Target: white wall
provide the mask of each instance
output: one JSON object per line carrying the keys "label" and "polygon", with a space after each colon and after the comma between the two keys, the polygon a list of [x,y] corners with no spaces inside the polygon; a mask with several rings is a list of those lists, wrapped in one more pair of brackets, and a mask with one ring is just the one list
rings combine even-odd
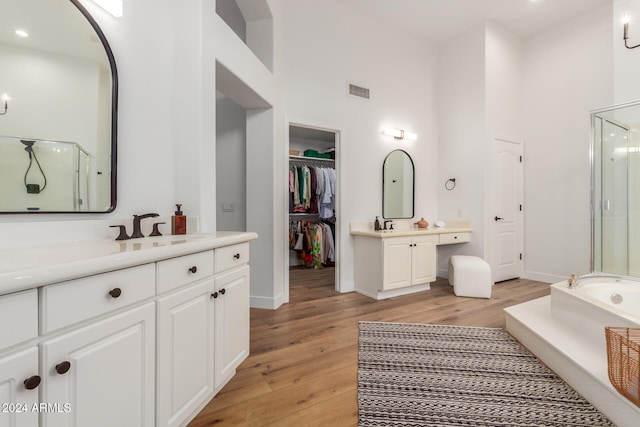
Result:
{"label": "white wall", "polygon": [[590,176],[589,167],[590,111],[611,104],[613,100],[612,13],[610,6],[577,17],[526,41],[524,85],[525,147],[524,162],[525,178],[525,275],[529,278],[552,282],[564,279],[571,274],[583,274],[589,272],[590,246]]}
{"label": "white wall", "polygon": [[613,58],[614,98],[611,102],[615,104],[623,103],[640,99],[640,80],[637,78],[640,67],[640,47],[633,49],[628,49],[624,46],[623,35],[623,19],[625,12],[629,12],[631,20],[628,33],[629,37],[628,43],[631,47],[640,44],[640,0],[613,0],[612,20],[613,26],[612,30],[613,36],[612,42],[613,50]]}
{"label": "white wall", "polygon": [[[439,53],[439,97],[440,147],[439,194],[439,216],[445,220],[471,220],[473,228],[472,242],[464,245],[443,246],[438,248],[438,275],[447,275],[449,257],[454,254],[466,254],[479,256],[491,261],[490,245],[492,221],[491,201],[492,189],[488,181],[491,165],[491,148],[495,136],[517,141],[522,140],[522,77],[523,57],[521,40],[495,23],[489,22],[473,28],[442,46]],[[456,187],[448,191],[443,184],[450,178],[456,178]]]}
{"label": "white wall", "polygon": [[216,230],[237,231],[246,231],[246,225],[246,139],[246,110],[226,97],[222,97],[216,102],[216,197],[217,201],[216,216],[217,223]]}
{"label": "white wall", "polygon": [[[438,194],[438,217],[444,220],[470,220],[474,230],[470,244],[438,247],[438,274],[446,274],[448,259],[454,253],[480,256],[484,256],[484,213],[486,162],[486,109],[485,26],[481,25],[470,29],[439,48],[438,85],[439,154],[437,186]],[[446,190],[444,184],[450,178],[456,178],[456,184],[453,190]]]}
{"label": "white wall", "polygon": [[[276,118],[276,127],[284,127],[286,120],[340,131],[337,171],[338,179],[338,212],[340,237],[337,243],[339,254],[338,266],[342,290],[354,290],[353,265],[353,239],[348,232],[349,222],[372,221],[382,211],[382,166],[385,156],[395,148],[405,149],[414,159],[416,170],[416,216],[432,221],[437,214],[437,158],[438,154],[434,83],[434,52],[431,46],[375,22],[334,1],[291,0],[275,0],[271,2],[274,14],[276,59],[274,68],[282,107]],[[278,205],[282,207],[276,214],[281,222],[279,232],[284,234],[287,206],[284,172],[288,170],[284,163],[277,173],[281,183]],[[400,142],[382,135],[383,127],[395,127],[418,133],[418,140]],[[347,96],[347,81],[370,88],[372,98],[368,101]],[[282,140],[277,140],[280,156],[284,159],[287,154]]]}

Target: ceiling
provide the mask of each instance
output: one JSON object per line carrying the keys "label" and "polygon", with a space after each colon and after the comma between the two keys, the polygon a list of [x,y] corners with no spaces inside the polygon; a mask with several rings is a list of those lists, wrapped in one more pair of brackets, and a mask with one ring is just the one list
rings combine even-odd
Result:
{"label": "ceiling", "polygon": [[528,37],[582,13],[612,4],[613,0],[336,0],[341,3],[375,19],[380,20],[414,35],[439,44],[475,26],[490,20],[499,24],[508,30],[524,38]]}

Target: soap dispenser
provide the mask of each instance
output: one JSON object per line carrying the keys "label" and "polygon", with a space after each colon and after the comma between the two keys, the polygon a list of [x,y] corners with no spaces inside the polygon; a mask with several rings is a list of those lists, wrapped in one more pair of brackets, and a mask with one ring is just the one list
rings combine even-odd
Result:
{"label": "soap dispenser", "polygon": [[174,235],[183,235],[187,233],[186,217],[183,213],[181,209],[182,204],[176,204],[176,208],[175,215],[171,217],[172,233]]}
{"label": "soap dispenser", "polygon": [[377,231],[381,230],[381,226],[380,223],[379,218],[380,217],[376,216],[374,224],[374,230]]}

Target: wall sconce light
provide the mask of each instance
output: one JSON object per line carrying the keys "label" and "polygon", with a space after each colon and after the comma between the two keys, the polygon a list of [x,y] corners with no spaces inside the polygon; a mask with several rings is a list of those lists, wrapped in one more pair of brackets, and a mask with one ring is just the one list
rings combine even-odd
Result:
{"label": "wall sconce light", "polygon": [[96,4],[115,17],[123,17],[123,0],[93,0]]}
{"label": "wall sconce light", "polygon": [[4,115],[7,113],[8,107],[8,101],[11,99],[6,93],[2,95],[2,99],[4,107],[4,108],[3,112],[0,112],[0,115]]}
{"label": "wall sconce light", "polygon": [[628,43],[628,32],[630,19],[630,15],[629,12],[626,12],[623,19],[624,27],[624,39],[625,47],[629,49],[633,49],[639,47],[640,47],[640,44],[633,46],[629,46]]}
{"label": "wall sconce light", "polygon": [[402,140],[406,138],[406,139],[417,140],[417,134],[405,131],[401,129],[390,128],[386,128],[383,130],[383,134],[385,135],[394,137],[395,139]]}

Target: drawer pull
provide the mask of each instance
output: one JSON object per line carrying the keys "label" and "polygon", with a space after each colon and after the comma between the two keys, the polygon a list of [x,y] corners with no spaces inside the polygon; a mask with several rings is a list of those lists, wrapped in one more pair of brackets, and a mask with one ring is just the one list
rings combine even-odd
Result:
{"label": "drawer pull", "polygon": [[71,363],[68,361],[64,361],[57,365],[56,365],[55,369],[58,374],[64,374],[68,372],[71,366]]}
{"label": "drawer pull", "polygon": [[240,255],[241,254],[237,253],[233,256],[234,258],[234,259],[238,260],[240,259]]}
{"label": "drawer pull", "polygon": [[219,295],[218,292],[214,292],[211,294],[211,298],[216,299],[218,296]]}
{"label": "drawer pull", "polygon": [[197,272],[197,266],[193,266],[189,268],[188,271],[194,274]]}
{"label": "drawer pull", "polygon": [[120,295],[121,297],[122,292],[120,288],[115,288],[110,291],[109,290],[109,295],[113,298],[118,298]]}
{"label": "drawer pull", "polygon": [[220,292],[220,294],[224,295],[226,291],[223,287],[219,292]]}
{"label": "drawer pull", "polygon": [[24,380],[24,385],[27,390],[32,390],[38,387],[41,381],[41,377],[37,375],[34,375]]}

